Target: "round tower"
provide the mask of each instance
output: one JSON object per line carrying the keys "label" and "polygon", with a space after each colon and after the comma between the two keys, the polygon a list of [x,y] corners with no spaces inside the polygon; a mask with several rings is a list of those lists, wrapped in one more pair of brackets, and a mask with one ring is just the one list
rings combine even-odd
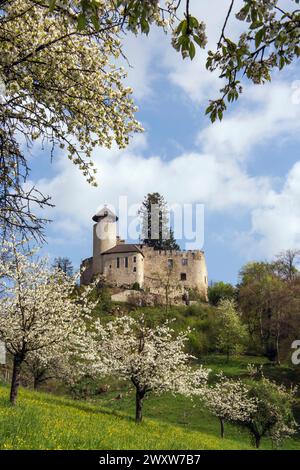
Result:
{"label": "round tower", "polygon": [[101,210],[92,217],[93,221],[96,222],[93,227],[93,263],[94,267],[93,270],[95,274],[95,272],[102,273],[101,254],[108,250],[116,245],[117,241],[117,229],[116,224],[118,217],[110,210],[105,206]]}

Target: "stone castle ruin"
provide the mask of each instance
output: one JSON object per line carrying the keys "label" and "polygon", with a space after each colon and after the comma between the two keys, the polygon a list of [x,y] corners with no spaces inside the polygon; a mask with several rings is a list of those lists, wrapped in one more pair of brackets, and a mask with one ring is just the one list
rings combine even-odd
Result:
{"label": "stone castle ruin", "polygon": [[179,251],[157,250],[144,244],[136,244],[126,243],[117,236],[117,216],[106,207],[105,207],[92,217],[95,223],[93,227],[93,256],[84,260],[81,265],[83,271],[81,280],[82,284],[89,284],[95,276],[101,275],[108,284],[122,288],[131,289],[134,285],[149,292],[157,293],[165,282],[169,282],[179,295],[191,289],[197,290],[203,297],[207,299],[208,276],[204,252],[200,250]]}

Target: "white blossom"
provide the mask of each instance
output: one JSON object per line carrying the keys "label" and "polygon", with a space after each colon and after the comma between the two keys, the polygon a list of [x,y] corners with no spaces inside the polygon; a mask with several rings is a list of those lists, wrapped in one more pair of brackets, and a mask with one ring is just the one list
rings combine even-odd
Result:
{"label": "white blossom", "polygon": [[239,423],[250,421],[251,416],[255,413],[257,406],[256,400],[253,398],[249,398],[247,386],[240,381],[242,380],[233,380],[226,378],[222,373],[218,375],[218,382],[213,386],[207,388],[205,396],[205,400],[208,407],[212,414],[219,418],[221,425],[221,436],[224,437],[224,421]]}
{"label": "white blossom", "polygon": [[12,381],[11,400],[15,402],[21,366],[25,359],[30,355],[38,354],[40,360],[46,362],[57,355],[82,355],[81,361],[84,361],[87,338],[86,322],[94,305],[89,299],[90,287],[76,296],[76,278],[68,276],[60,270],[54,270],[49,267],[46,258],[34,258],[33,253],[22,252],[20,243],[14,242],[5,242],[1,252],[0,279],[0,340],[4,341],[8,352],[14,356],[14,368]]}
{"label": "white blossom", "polygon": [[[174,337],[174,332],[168,322],[152,328],[148,327],[143,317],[137,320],[127,316],[123,316],[104,325],[100,321],[96,321],[93,339],[93,348],[95,359],[93,372],[97,373],[116,374],[120,379],[130,380],[136,388],[137,396],[137,408],[147,393],[152,392],[158,394],[169,391],[190,396],[194,395],[197,389],[198,396],[203,391],[207,381],[209,371],[201,366],[195,369],[190,365],[190,361],[193,357],[184,351],[188,333],[180,333]],[[136,418],[138,422],[142,419],[137,413]]]}

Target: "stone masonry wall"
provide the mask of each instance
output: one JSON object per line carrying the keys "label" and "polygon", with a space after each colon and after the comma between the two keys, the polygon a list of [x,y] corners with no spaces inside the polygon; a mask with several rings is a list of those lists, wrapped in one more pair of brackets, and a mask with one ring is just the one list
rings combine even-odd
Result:
{"label": "stone masonry wall", "polygon": [[199,251],[157,251],[147,247],[143,247],[143,252],[145,256],[144,263],[144,287],[148,287],[153,291],[157,290],[158,278],[167,278],[168,268],[168,263],[172,263],[173,265],[170,276],[170,280],[173,285],[177,285],[179,291],[183,291],[186,288],[197,288],[206,298],[207,292],[207,287],[208,283],[207,276],[207,270],[203,252]]}
{"label": "stone masonry wall", "polygon": [[[131,287],[137,281],[141,287],[143,285],[144,275],[144,259],[141,253],[134,252],[130,253],[117,253],[103,255],[103,259],[104,275],[108,281],[119,286],[126,286]],[[127,257],[128,268],[126,266],[125,261]],[[119,260],[119,268],[118,265],[118,258]]]}
{"label": "stone masonry wall", "polygon": [[[140,253],[136,252],[124,253],[115,253],[102,255],[102,266],[104,276],[108,282],[118,286],[131,287],[137,281],[141,287],[148,289],[153,293],[161,294],[163,287],[159,284],[159,279],[167,279],[169,262],[173,264],[170,277],[170,282],[173,287],[176,286],[179,295],[183,292],[185,288],[196,288],[206,299],[208,283],[206,263],[204,253],[200,251],[157,251],[143,245],[142,249],[144,256]],[[92,280],[92,275],[99,272],[100,265],[98,267],[97,259],[88,258],[82,263],[86,268],[80,281],[84,284],[88,284]],[[127,268],[125,263],[127,257]]]}

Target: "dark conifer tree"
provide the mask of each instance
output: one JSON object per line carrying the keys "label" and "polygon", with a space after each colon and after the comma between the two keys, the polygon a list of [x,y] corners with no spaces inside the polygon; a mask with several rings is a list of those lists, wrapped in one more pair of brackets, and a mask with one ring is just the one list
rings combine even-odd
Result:
{"label": "dark conifer tree", "polygon": [[173,230],[169,226],[169,216],[167,208],[167,204],[163,196],[156,192],[152,193],[148,193],[143,202],[139,211],[141,217],[142,229],[142,239],[143,243],[157,250],[179,250],[180,248],[175,239]]}
{"label": "dark conifer tree", "polygon": [[67,275],[70,276],[72,276],[74,271],[72,263],[70,259],[66,257],[58,257],[56,258],[55,258],[52,266],[54,269],[58,269],[62,271]]}

